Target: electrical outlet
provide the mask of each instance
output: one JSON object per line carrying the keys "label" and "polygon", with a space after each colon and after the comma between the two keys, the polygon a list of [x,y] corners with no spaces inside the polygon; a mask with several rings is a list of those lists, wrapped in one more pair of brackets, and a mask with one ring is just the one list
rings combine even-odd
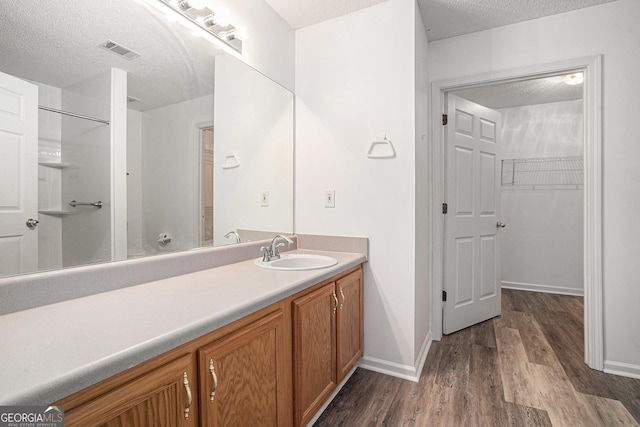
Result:
{"label": "electrical outlet", "polygon": [[324,204],[325,208],[335,208],[335,190],[331,189],[329,190],[325,190],[324,199]]}
{"label": "electrical outlet", "polygon": [[269,192],[267,191],[261,191],[260,194],[260,206],[263,207],[269,207]]}

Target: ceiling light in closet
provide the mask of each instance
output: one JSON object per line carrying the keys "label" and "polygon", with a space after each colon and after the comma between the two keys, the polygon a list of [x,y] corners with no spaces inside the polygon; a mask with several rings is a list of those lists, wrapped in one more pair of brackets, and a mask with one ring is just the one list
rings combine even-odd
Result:
{"label": "ceiling light in closet", "polygon": [[581,73],[575,73],[569,74],[564,77],[564,82],[569,85],[577,85],[583,83],[584,78],[583,73],[579,72]]}

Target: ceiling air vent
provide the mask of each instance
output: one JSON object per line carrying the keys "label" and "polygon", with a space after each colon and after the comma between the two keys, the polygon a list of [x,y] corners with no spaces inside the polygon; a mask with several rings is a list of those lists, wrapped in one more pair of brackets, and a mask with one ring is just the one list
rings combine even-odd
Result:
{"label": "ceiling air vent", "polygon": [[136,103],[141,101],[141,99],[133,97],[134,96],[127,96],[127,103],[129,104]]}
{"label": "ceiling air vent", "polygon": [[108,40],[105,42],[98,46],[113,53],[114,53],[128,60],[132,60],[141,56],[141,54],[123,46],[110,40]]}

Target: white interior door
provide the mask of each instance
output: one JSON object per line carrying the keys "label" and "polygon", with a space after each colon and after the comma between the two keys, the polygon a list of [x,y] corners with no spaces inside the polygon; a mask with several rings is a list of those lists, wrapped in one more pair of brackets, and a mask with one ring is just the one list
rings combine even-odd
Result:
{"label": "white interior door", "polygon": [[29,219],[37,220],[37,182],[38,112],[37,108],[38,98],[37,86],[7,74],[0,73],[0,181],[1,185],[0,190],[0,276],[38,270],[38,243],[37,222],[31,227],[26,226]]}
{"label": "white interior door", "polygon": [[450,94],[447,97],[448,124],[445,128],[445,200],[448,210],[445,216],[444,267],[444,288],[446,295],[443,317],[443,333],[448,334],[499,315],[501,310],[499,241],[498,234],[500,227],[500,167],[498,159],[498,138],[501,121],[500,113]]}

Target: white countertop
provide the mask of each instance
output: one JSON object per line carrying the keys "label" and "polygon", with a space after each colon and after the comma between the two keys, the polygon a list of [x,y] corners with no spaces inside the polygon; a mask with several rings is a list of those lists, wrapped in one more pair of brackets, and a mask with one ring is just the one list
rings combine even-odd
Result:
{"label": "white countertop", "polygon": [[47,405],[221,327],[365,261],[364,254],[300,250],[292,253],[318,253],[334,257],[339,261],[337,265],[325,269],[301,271],[276,271],[257,267],[251,260],[156,281],[0,316],[0,405]]}

